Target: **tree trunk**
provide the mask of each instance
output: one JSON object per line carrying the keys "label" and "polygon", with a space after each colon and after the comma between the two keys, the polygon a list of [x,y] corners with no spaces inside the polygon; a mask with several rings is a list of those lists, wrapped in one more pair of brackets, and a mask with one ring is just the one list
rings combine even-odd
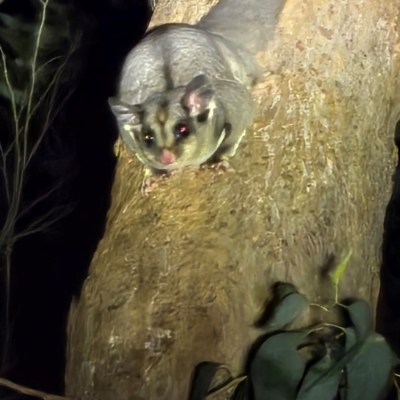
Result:
{"label": "tree trunk", "polygon": [[[106,233],[99,245],[80,297],[71,307],[68,331],[67,395],[74,399],[119,400],[138,399],[186,399],[192,371],[197,363],[207,360],[228,364],[235,373],[239,373],[248,346],[259,333],[252,325],[267,298],[269,286],[279,280],[291,282],[313,301],[322,303],[333,298],[333,290],[318,279],[320,268],[334,256],[339,260],[352,249],[353,255],[340,285],[340,296],[355,296],[376,303],[379,285],[380,251],[385,207],[390,194],[394,152],[393,135],[399,112],[399,77],[398,0],[340,1],[288,0],[275,39],[260,58],[262,65],[275,72],[254,88],[254,96],[259,107],[255,121],[232,162],[235,172],[219,173],[213,169],[187,170],[168,178],[147,198],[139,193],[143,169],[135,157],[121,145]],[[159,0],[152,24],[174,21],[195,21],[206,9],[207,0]]]}

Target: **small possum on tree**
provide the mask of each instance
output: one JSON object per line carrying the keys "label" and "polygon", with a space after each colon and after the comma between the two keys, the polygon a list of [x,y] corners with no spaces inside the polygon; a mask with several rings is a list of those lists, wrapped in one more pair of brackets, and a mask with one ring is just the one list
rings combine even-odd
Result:
{"label": "small possum on tree", "polygon": [[150,192],[152,179],[155,172],[172,172],[188,166],[198,166],[210,160],[219,161],[228,168],[227,159],[234,156],[247,127],[253,122],[253,104],[250,88],[262,73],[254,57],[272,36],[285,0],[221,0],[194,25],[179,23],[164,24],[151,29],[142,40],[128,55],[124,63],[119,81],[118,96],[109,99],[110,108],[116,117],[122,139],[145,166],[145,175],[142,187],[142,193]]}

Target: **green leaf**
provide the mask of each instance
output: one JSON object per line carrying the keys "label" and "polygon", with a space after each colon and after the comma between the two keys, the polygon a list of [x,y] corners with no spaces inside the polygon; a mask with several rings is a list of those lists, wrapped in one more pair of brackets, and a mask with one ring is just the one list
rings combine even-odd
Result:
{"label": "green leaf", "polygon": [[304,295],[300,294],[292,284],[286,283],[279,283],[276,288],[275,300],[277,303],[266,322],[263,324],[265,328],[272,329],[278,329],[283,327],[293,321],[305,308],[309,306],[309,301]]}
{"label": "green leaf", "polygon": [[246,379],[239,383],[239,384],[236,388],[236,389],[231,399],[232,400],[248,400],[249,388],[249,381],[250,380]]}
{"label": "green leaf", "polygon": [[[193,380],[190,393],[189,400],[205,400],[208,394],[211,389],[215,388],[216,385],[214,384],[215,378],[220,370],[229,371],[225,365],[219,363],[211,362],[202,362],[196,366]],[[231,379],[230,372],[228,374],[227,380]]]}
{"label": "green leaf", "polygon": [[307,391],[318,385],[325,379],[336,374],[341,372],[346,365],[357,353],[363,344],[357,342],[355,332],[353,328],[349,328],[345,330],[346,334],[346,353],[341,357],[329,368],[313,381],[310,378],[310,382],[305,388]]}
{"label": "green leaf", "polygon": [[351,249],[345,258],[331,273],[331,277],[335,284],[336,283],[341,279],[341,278],[346,269],[348,263],[350,259],[352,254],[352,250]]}
{"label": "green leaf", "polygon": [[296,287],[292,284],[288,282],[277,282],[274,289],[275,296],[281,299],[285,298],[286,296],[291,294],[294,293],[298,293],[298,291]]}
{"label": "green leaf", "polygon": [[349,327],[344,330],[346,335],[346,342],[345,346],[346,354],[345,356],[353,350],[357,345],[357,337],[355,329],[353,327]]}
{"label": "green leaf", "polygon": [[306,374],[296,399],[299,400],[311,400],[334,399],[338,391],[341,373],[341,369],[334,370],[334,372],[325,376],[325,378],[321,379],[318,384],[311,386],[310,383],[314,382],[323,374],[332,368],[336,364],[336,360],[328,356],[326,356],[310,367]]}
{"label": "green leaf", "polygon": [[301,355],[297,352],[297,348],[302,341],[306,336],[306,332],[285,332],[271,336],[264,342],[255,355],[250,370],[250,377],[254,392],[255,400],[295,400],[297,387],[303,375],[305,367],[305,361]]}
{"label": "green leaf", "polygon": [[354,325],[355,330],[358,342],[364,342],[372,328],[372,318],[369,304],[364,300],[357,300],[357,301],[346,307],[349,313],[349,315]]}
{"label": "green leaf", "polygon": [[389,346],[383,337],[375,332],[371,332],[355,356],[346,366],[347,376],[347,381],[346,400],[383,400],[387,392],[392,375],[392,352]]}

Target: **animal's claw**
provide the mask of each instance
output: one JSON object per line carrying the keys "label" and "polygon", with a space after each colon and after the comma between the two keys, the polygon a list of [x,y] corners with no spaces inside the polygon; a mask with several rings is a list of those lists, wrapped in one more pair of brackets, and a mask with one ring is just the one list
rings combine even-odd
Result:
{"label": "animal's claw", "polygon": [[224,159],[222,159],[222,160],[212,165],[212,169],[213,168],[220,171],[227,172],[232,172],[236,171],[234,169],[230,164],[228,160]]}

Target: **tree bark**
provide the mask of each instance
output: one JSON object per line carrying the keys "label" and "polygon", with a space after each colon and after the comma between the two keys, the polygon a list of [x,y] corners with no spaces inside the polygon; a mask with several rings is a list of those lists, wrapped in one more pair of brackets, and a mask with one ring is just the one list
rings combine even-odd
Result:
{"label": "tree bark", "polygon": [[[275,39],[260,58],[261,64],[274,73],[263,80],[253,91],[259,108],[255,120],[232,162],[235,172],[220,173],[211,169],[183,171],[167,179],[147,198],[139,193],[143,167],[119,142],[118,162],[106,233],[98,247],[80,297],[72,305],[69,318],[66,384],[68,396],[73,399],[117,400],[136,399],[186,399],[192,371],[197,363],[207,360],[228,364],[235,373],[240,372],[247,347],[259,333],[253,326],[267,297],[269,286],[279,280],[292,282],[313,302],[333,300],[333,290],[318,279],[320,268],[334,256],[340,261],[352,248],[353,255],[340,285],[340,296],[355,296],[376,303],[379,286],[380,251],[385,207],[390,194],[394,155],[394,128],[400,113],[398,0],[341,1],[288,0]],[[159,0],[152,24],[174,21],[195,21],[211,5],[205,0]]]}

